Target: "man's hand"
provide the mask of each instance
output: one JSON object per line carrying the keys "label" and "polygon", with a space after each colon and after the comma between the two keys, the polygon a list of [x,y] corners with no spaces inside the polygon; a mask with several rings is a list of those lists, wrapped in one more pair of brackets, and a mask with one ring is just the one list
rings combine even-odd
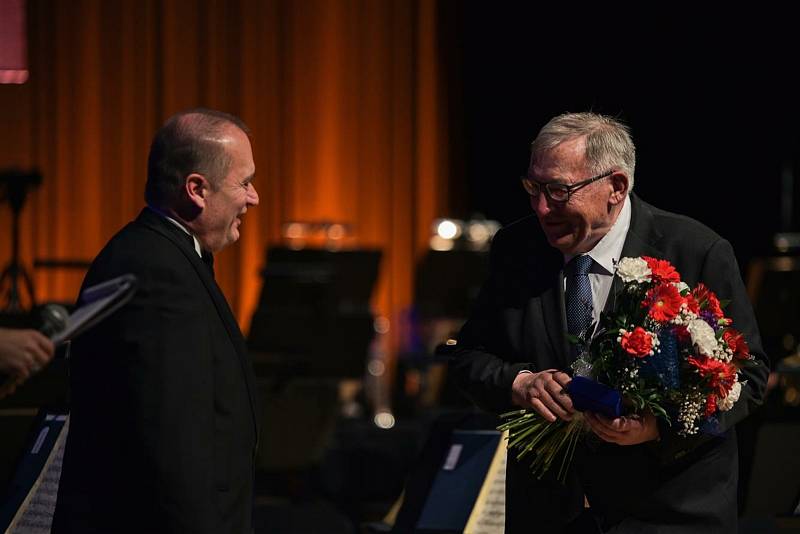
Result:
{"label": "man's hand", "polygon": [[610,419],[599,414],[585,412],[584,416],[592,431],[604,441],[621,445],[634,445],[658,439],[659,433],[655,416],[649,412],[641,416],[635,415]]}
{"label": "man's hand", "polygon": [[565,388],[572,378],[568,375],[555,369],[551,369],[536,373],[519,373],[512,384],[512,403],[525,408],[531,408],[549,421],[554,422],[558,418],[565,420],[571,420],[574,413],[572,402]]}
{"label": "man's hand", "polygon": [[10,329],[0,328],[0,374],[9,375],[4,384],[0,384],[0,398],[13,392],[15,388],[41,369],[52,359],[55,349],[53,343],[46,337],[38,331],[30,329]]}

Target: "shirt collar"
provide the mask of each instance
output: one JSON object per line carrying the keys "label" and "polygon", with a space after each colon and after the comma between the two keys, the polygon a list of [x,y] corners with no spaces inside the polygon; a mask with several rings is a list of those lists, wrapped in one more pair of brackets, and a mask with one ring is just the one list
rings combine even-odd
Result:
{"label": "shirt collar", "polygon": [[200,244],[198,240],[184,225],[173,218],[158,210],[154,209],[151,206],[151,209],[163,217],[168,221],[180,229],[188,235],[193,239],[194,247],[197,254],[202,258],[202,250]]}

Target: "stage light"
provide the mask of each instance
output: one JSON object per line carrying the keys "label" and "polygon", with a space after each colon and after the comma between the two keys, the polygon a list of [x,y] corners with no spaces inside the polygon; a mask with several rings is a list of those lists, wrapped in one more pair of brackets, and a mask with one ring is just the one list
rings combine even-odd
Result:
{"label": "stage light", "polygon": [[442,238],[437,234],[432,236],[430,240],[429,245],[432,250],[439,251],[448,251],[453,250],[454,246],[454,242],[452,239],[448,239]]}
{"label": "stage light", "polygon": [[436,231],[439,236],[444,239],[456,239],[461,233],[461,226],[460,221],[456,221],[448,219],[441,219],[436,226]]}
{"label": "stage light", "polygon": [[288,239],[298,239],[303,237],[307,234],[307,229],[305,224],[296,222],[291,222],[284,225],[284,237]]}
{"label": "stage light", "polygon": [[331,251],[339,251],[347,248],[348,240],[352,235],[352,229],[351,224],[327,221],[288,221],[282,224],[282,236],[288,247],[293,250],[300,250],[306,248],[324,248]]}
{"label": "stage light", "polygon": [[302,250],[306,245],[306,241],[309,233],[309,229],[307,224],[299,222],[288,222],[283,224],[282,229],[282,234],[289,248],[293,250]]}
{"label": "stage light", "polygon": [[329,240],[340,240],[344,238],[347,234],[345,226],[338,223],[334,223],[327,227],[327,236]]}
{"label": "stage light", "polygon": [[385,365],[383,361],[379,359],[373,359],[369,361],[367,367],[368,373],[372,376],[378,377],[382,376],[385,372]]}
{"label": "stage light", "polygon": [[446,218],[439,218],[433,221],[432,228],[432,233],[429,243],[431,249],[437,251],[448,251],[456,249],[465,249],[477,251],[488,251],[491,239],[500,228],[500,224],[496,221],[486,219],[479,215],[468,221]]}
{"label": "stage light", "polygon": [[483,242],[488,240],[490,236],[488,229],[486,226],[480,223],[469,223],[467,231],[467,237],[469,241],[476,242]]}
{"label": "stage light", "polygon": [[373,325],[374,329],[377,334],[385,334],[389,332],[390,328],[390,322],[388,318],[384,316],[379,316],[374,319]]}
{"label": "stage light", "polygon": [[382,429],[392,429],[395,425],[395,418],[391,413],[387,411],[379,412],[374,416],[374,424],[378,427]]}

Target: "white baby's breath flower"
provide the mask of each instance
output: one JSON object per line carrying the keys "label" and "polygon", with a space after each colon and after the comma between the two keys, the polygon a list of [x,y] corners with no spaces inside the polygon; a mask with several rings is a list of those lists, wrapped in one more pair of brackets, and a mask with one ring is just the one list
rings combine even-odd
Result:
{"label": "white baby's breath flower", "polygon": [[718,342],[717,348],[715,351],[713,357],[718,360],[726,362],[730,362],[733,358],[733,351],[726,348],[723,344]]}
{"label": "white baby's breath flower", "polygon": [[731,409],[740,396],[741,390],[741,384],[738,380],[734,383],[732,388],[726,397],[718,403],[718,407],[720,411],[727,411]]}
{"label": "white baby's breath flower", "polygon": [[652,273],[646,261],[640,258],[633,258],[627,257],[621,259],[617,264],[617,269],[616,273],[625,283],[629,283],[633,282],[638,283],[643,283],[649,281]]}
{"label": "white baby's breath flower", "polygon": [[713,329],[702,319],[695,319],[690,321],[687,327],[692,339],[692,343],[697,346],[700,353],[713,358],[718,343]]}
{"label": "white baby's breath flower", "polygon": [[694,313],[689,310],[687,305],[684,301],[681,305],[680,311],[670,322],[671,324],[678,325],[682,325],[686,326],[693,320],[698,318],[697,314]]}

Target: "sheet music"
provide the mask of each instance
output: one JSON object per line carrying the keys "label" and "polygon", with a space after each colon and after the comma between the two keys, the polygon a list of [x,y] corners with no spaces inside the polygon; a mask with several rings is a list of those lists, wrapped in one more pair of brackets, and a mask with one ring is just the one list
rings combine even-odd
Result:
{"label": "sheet music", "polygon": [[114,299],[114,295],[111,295],[81,307],[74,311],[67,319],[66,327],[52,337],[53,343],[57,345],[71,338],[76,331],[88,321],[96,315],[108,305]]}
{"label": "sheet music", "polygon": [[507,457],[507,450],[506,443],[507,433],[504,433],[499,441],[497,450],[490,466],[489,470],[464,531],[464,534],[504,534],[505,516],[505,488]]}
{"label": "sheet music", "polygon": [[67,418],[58,438],[42,471],[5,534],[50,534],[56,502],[59,482],[64,454],[64,448],[68,431],[69,419]]}
{"label": "sheet music", "polygon": [[81,300],[84,304],[70,315],[67,319],[65,328],[52,337],[53,343],[57,345],[70,339],[115,310],[129,299],[132,295],[136,285],[136,279],[135,275],[127,274],[88,288],[81,294]]}

